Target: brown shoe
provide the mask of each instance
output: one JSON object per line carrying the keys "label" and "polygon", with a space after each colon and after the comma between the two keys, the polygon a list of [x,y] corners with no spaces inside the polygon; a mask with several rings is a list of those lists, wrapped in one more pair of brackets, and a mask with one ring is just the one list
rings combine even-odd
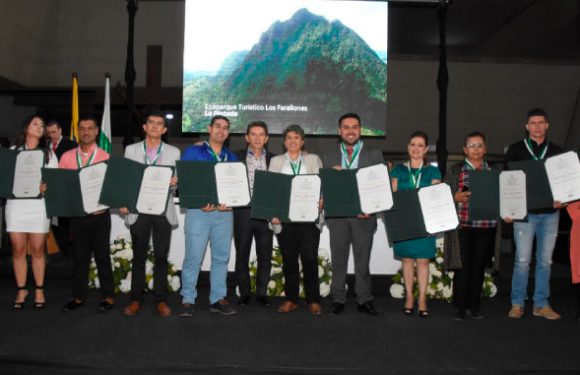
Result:
{"label": "brown shoe", "polygon": [[557,320],[561,319],[561,315],[556,312],[548,305],[541,308],[534,307],[533,311],[533,315],[538,317],[542,317],[549,320]]}
{"label": "brown shoe", "polygon": [[278,309],[277,311],[281,313],[287,313],[297,309],[299,305],[290,301],[285,301]]}
{"label": "brown shoe", "polygon": [[159,316],[163,317],[167,317],[171,316],[172,312],[168,305],[164,302],[161,302],[156,305],[156,310]]}
{"label": "brown shoe", "polygon": [[308,309],[310,313],[311,313],[314,315],[321,315],[321,305],[318,303],[312,303],[308,305]]}
{"label": "brown shoe", "polygon": [[509,318],[516,319],[521,319],[524,314],[524,307],[520,305],[512,305],[512,307],[509,312],[508,315]]}
{"label": "brown shoe", "polygon": [[129,305],[127,305],[123,311],[123,314],[126,316],[133,316],[137,314],[140,310],[140,303],[136,301],[131,301]]}

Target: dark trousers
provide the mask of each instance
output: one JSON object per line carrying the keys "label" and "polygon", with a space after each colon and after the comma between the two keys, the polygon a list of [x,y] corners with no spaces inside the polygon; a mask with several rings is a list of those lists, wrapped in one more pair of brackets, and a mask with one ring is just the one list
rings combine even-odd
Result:
{"label": "dark trousers", "polygon": [[70,223],[72,246],[73,272],[73,298],[84,301],[88,295],[88,287],[89,269],[92,255],[94,256],[97,268],[101,291],[103,298],[114,297],[114,282],[110,256],[110,243],[111,221],[109,210],[103,213],[95,215],[90,215],[83,217],[77,217],[71,218]]}
{"label": "dark trousers", "polygon": [[454,271],[453,290],[453,297],[455,306],[460,309],[476,309],[480,307],[481,303],[481,295],[485,269],[488,259],[489,249],[493,247],[495,240],[496,228],[476,228],[464,227],[459,230],[460,253],[461,255],[462,268]]}
{"label": "dark trousers", "polygon": [[330,242],[332,261],[332,275],[331,292],[333,302],[346,303],[347,292],[346,287],[346,281],[348,262],[351,244],[353,249],[353,253],[355,273],[355,290],[357,297],[357,303],[362,304],[373,300],[372,291],[372,286],[369,265],[373,239],[377,226],[376,216],[372,216],[368,219],[349,218],[339,219],[326,219],[330,234]]}
{"label": "dark trousers", "polygon": [[143,301],[143,291],[145,287],[146,279],[146,267],[147,255],[149,251],[149,246],[151,235],[153,239],[154,266],[153,273],[154,286],[153,290],[156,303],[162,302],[166,302],[167,288],[168,260],[172,228],[165,216],[139,215],[135,223],[131,225],[130,229],[133,245],[132,276],[131,283],[131,301]]}
{"label": "dark trousers", "polygon": [[318,249],[320,236],[320,232],[315,224],[305,223],[283,223],[282,230],[277,236],[283,260],[283,271],[285,279],[285,294],[287,300],[297,303],[299,299],[299,258],[302,265],[304,280],[304,288],[307,303],[315,303],[320,301],[320,291],[318,269]]}
{"label": "dark trousers", "polygon": [[256,286],[256,294],[259,296],[267,296],[267,287],[270,279],[273,239],[273,234],[266,221],[250,219],[250,208],[236,208],[234,211],[234,241],[236,252],[235,272],[237,279],[240,296],[249,296],[251,287],[249,269],[249,261],[252,243],[255,238],[256,246],[257,265]]}

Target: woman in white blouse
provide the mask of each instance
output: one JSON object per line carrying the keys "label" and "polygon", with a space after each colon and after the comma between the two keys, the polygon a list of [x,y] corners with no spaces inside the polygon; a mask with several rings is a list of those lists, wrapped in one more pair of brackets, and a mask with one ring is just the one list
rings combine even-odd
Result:
{"label": "woman in white blouse", "polygon": [[[271,222],[276,228],[275,233],[282,227],[277,236],[283,259],[283,271],[285,279],[285,292],[286,300],[277,311],[286,313],[297,309],[299,300],[299,257],[301,262],[304,276],[304,289],[309,311],[315,315],[321,315],[318,269],[318,251],[320,231],[315,223],[285,223],[281,225],[279,218],[272,218]],[[303,151],[304,141],[304,130],[298,125],[290,125],[283,132],[284,147],[287,153],[272,158],[270,164],[269,171],[282,173],[290,175],[309,174],[317,174],[322,165],[320,158],[314,154],[309,154]]]}

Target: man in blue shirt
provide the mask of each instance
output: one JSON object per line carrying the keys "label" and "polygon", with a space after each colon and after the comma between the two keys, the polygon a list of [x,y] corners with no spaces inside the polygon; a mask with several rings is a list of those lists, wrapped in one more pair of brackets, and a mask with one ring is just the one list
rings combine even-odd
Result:
{"label": "man in blue shirt", "polygon": [[[180,316],[188,317],[192,315],[197,293],[197,286],[198,278],[209,240],[211,244],[210,293],[210,311],[226,315],[236,314],[236,310],[230,307],[226,299],[227,291],[226,283],[233,228],[233,217],[232,210],[224,205],[215,205],[209,203],[199,209],[188,209],[185,218],[185,256],[182,269],[182,309]],[[182,160],[226,162],[238,160],[237,156],[224,146],[229,134],[230,121],[226,117],[218,115],[212,118],[208,127],[209,139],[202,144],[188,147],[182,154]]]}

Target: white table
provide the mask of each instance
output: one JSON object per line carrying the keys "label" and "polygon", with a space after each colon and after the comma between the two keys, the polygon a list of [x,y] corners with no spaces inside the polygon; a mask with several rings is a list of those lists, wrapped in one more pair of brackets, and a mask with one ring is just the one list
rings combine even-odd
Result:
{"label": "white table", "polygon": [[[370,263],[370,268],[371,274],[387,275],[391,274],[395,274],[400,267],[400,262],[393,258],[393,249],[388,245],[385,227],[381,219],[377,219],[378,221],[377,230],[374,237]],[[181,210],[178,214],[179,218],[179,226],[173,230],[169,255],[169,260],[174,264],[177,269],[181,269],[184,256],[185,243],[183,226],[185,210]],[[115,210],[112,210],[111,216],[112,220],[111,242],[119,236],[123,236],[130,239],[129,230],[122,219]],[[325,226],[321,233],[319,249],[322,254],[327,254],[330,258],[329,233],[328,228]],[[233,272],[235,264],[235,248],[232,240],[232,248],[229,261],[228,270]],[[208,250],[204,259],[202,266],[202,270],[207,271],[210,267],[210,254]],[[354,257],[350,256],[348,270],[349,273],[354,273],[353,258]],[[254,243],[251,257],[255,257]],[[277,246],[277,241],[274,235],[274,246]]]}

